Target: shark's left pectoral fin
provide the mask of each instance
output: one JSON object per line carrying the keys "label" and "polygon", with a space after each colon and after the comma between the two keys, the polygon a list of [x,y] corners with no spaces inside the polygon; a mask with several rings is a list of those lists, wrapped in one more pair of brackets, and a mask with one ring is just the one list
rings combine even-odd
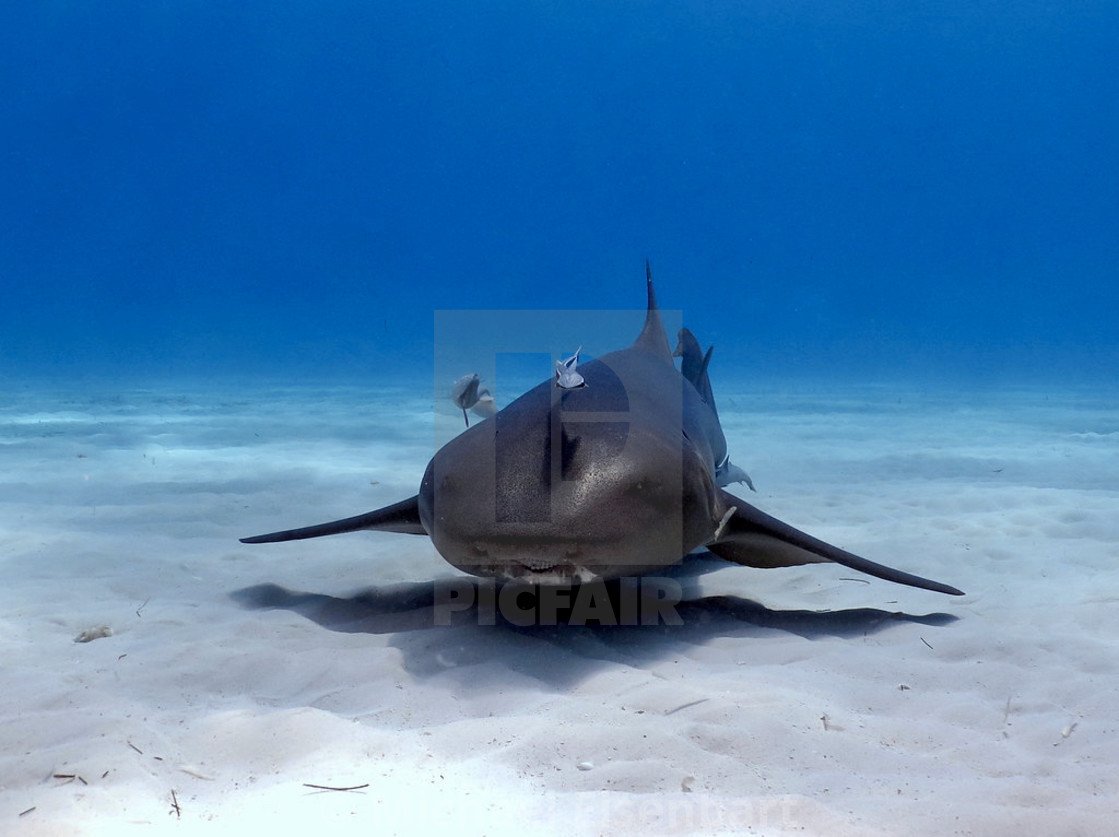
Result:
{"label": "shark's left pectoral fin", "polygon": [[408,499],[380,509],[352,517],[296,529],[287,530],[241,539],[242,543],[254,544],[279,542],[312,538],[363,530],[385,531],[406,534],[427,534],[421,523],[418,506],[418,495]]}
{"label": "shark's left pectoral fin", "polygon": [[769,568],[831,562],[889,581],[951,595],[964,595],[962,591],[950,586],[870,561],[813,537],[761,511],[727,492],[721,492],[725,506],[733,509],[707,547],[712,552],[725,560],[751,567]]}

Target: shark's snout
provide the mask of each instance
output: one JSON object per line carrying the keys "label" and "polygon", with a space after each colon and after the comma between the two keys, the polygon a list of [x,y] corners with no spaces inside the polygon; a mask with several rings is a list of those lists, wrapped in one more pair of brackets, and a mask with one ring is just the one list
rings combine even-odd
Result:
{"label": "shark's snout", "polygon": [[452,442],[428,467],[419,496],[421,518],[438,551],[451,564],[472,575],[538,583],[573,583],[643,574],[677,564],[685,554],[709,536],[719,520],[714,509],[708,515],[683,514],[706,505],[695,498],[711,496],[709,472],[701,466],[681,468],[683,448],[634,435],[627,457],[618,457],[612,466],[583,470],[572,466],[567,480],[556,474],[497,468],[492,463],[470,459],[480,446],[464,442],[461,451]]}

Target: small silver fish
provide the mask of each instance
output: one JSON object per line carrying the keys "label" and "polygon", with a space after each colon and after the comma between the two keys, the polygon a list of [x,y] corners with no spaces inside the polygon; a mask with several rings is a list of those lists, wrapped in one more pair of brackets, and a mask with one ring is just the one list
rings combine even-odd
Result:
{"label": "small silver fish", "polygon": [[561,388],[572,389],[586,386],[584,379],[578,372],[577,368],[581,346],[573,355],[565,360],[557,361],[556,367],[556,385]]}
{"label": "small silver fish", "polygon": [[463,412],[465,424],[469,427],[468,409],[483,417],[493,416],[497,411],[493,395],[485,388],[480,388],[480,377],[475,373],[462,377],[455,382],[451,391],[451,399]]}

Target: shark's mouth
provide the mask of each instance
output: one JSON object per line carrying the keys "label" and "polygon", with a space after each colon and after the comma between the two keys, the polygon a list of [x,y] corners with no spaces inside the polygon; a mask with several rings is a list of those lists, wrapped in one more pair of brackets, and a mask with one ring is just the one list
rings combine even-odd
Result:
{"label": "shark's mouth", "polygon": [[572,559],[577,559],[581,552],[576,542],[570,542],[565,548],[557,549],[555,554],[524,554],[508,555],[504,549],[494,555],[489,550],[481,551],[475,547],[475,557],[480,559],[472,571],[504,581],[515,581],[533,584],[574,584],[595,581],[602,577],[600,573]]}
{"label": "shark's mouth", "polygon": [[519,582],[534,585],[551,586],[583,584],[599,580],[603,577],[589,568],[572,564],[556,564],[546,567],[529,567],[522,563],[507,565],[497,569],[494,574],[499,580]]}
{"label": "shark's mouth", "polygon": [[561,566],[560,562],[553,561],[549,559],[539,558],[535,559],[531,558],[527,558],[517,561],[527,572],[544,572],[553,570]]}
{"label": "shark's mouth", "polygon": [[501,582],[514,582],[535,585],[573,585],[645,574],[679,562],[655,559],[635,561],[591,539],[548,535],[516,536],[500,535],[466,542],[453,551],[443,553],[449,563],[475,576],[493,578]]}
{"label": "shark's mouth", "polygon": [[542,557],[520,557],[515,559],[475,562],[468,566],[457,564],[459,568],[474,575],[494,579],[499,582],[543,586],[571,586],[609,580],[617,578],[643,575],[663,567],[656,565],[632,565],[612,563],[596,564],[587,562],[559,561]]}

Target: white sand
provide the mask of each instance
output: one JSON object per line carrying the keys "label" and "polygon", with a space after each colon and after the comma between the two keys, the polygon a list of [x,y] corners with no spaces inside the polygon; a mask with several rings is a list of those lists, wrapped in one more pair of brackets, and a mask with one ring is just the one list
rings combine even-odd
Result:
{"label": "white sand", "polygon": [[[750,471],[761,493],[747,498],[781,518],[862,555],[959,586],[970,595],[955,599],[866,578],[832,565],[770,571],[726,568],[700,578],[680,628],[647,628],[430,626],[429,581],[456,575],[421,537],[367,533],[282,545],[242,546],[236,537],[358,513],[414,494],[432,447],[431,405],[414,392],[346,390],[162,391],[67,391],[31,386],[8,391],[0,408],[0,686],[0,834],[27,835],[321,833],[582,834],[1112,834],[1119,805],[1119,414],[1104,394],[1015,391],[957,398],[872,389],[829,396],[790,392],[717,392],[734,459]],[[75,644],[79,632],[105,625],[113,636]],[[314,791],[303,784],[369,787],[353,792]]]}

